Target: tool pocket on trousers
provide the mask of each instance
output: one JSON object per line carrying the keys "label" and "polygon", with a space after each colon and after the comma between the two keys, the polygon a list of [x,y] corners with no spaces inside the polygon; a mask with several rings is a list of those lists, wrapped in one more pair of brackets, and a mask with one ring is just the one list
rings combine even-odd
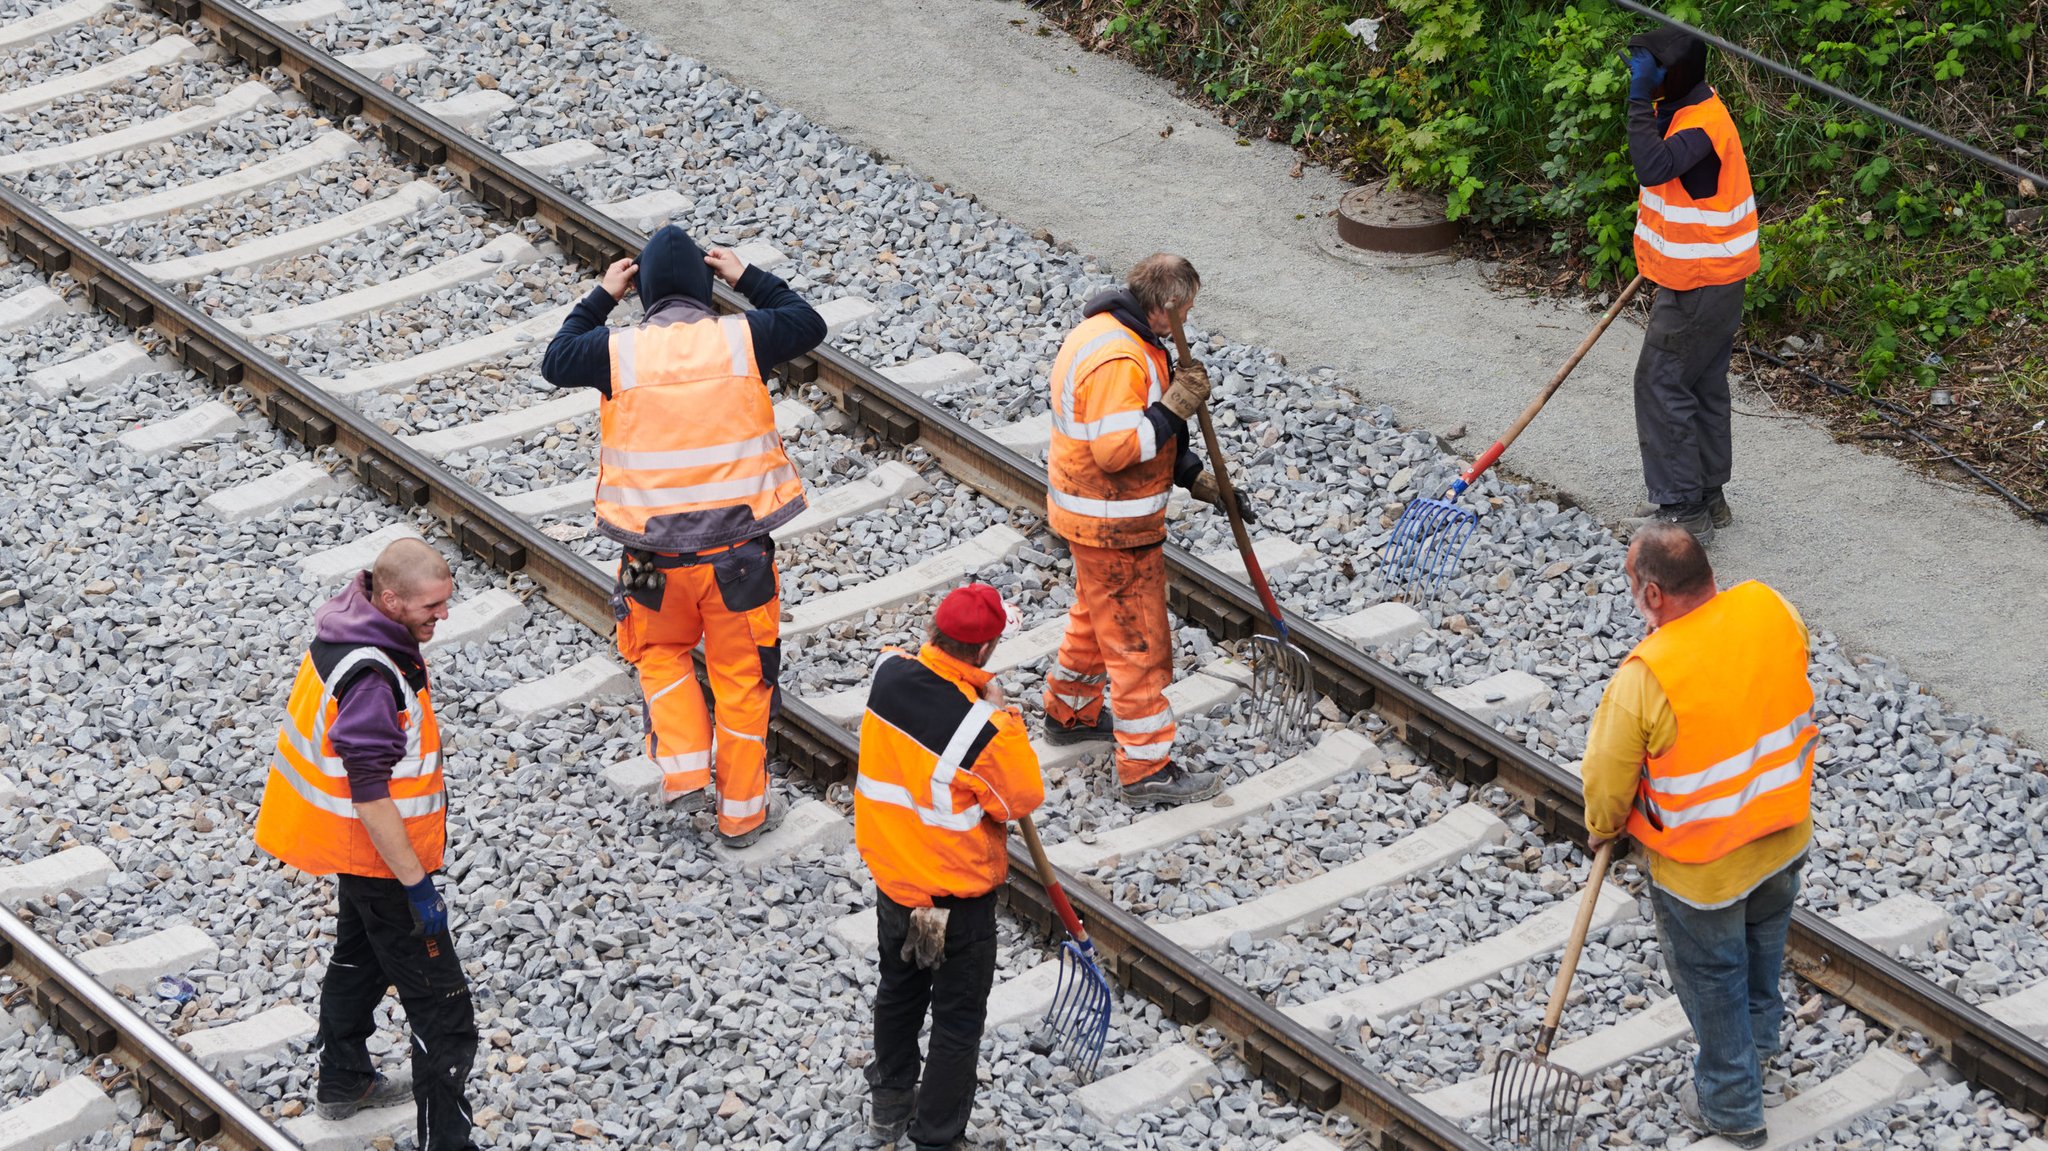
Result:
{"label": "tool pocket on trousers", "polygon": [[741,544],[712,558],[714,578],[726,610],[736,613],[746,613],[776,601],[779,589],[774,562],[773,542],[764,537]]}

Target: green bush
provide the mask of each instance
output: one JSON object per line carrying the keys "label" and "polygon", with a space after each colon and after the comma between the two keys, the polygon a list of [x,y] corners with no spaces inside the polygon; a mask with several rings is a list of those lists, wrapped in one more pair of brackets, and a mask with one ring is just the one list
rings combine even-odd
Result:
{"label": "green bush", "polygon": [[[1647,23],[1602,0],[1544,4],[1518,0],[1374,0],[1373,4],[1281,0],[1068,0],[1063,9],[1082,28],[1199,90],[1254,129],[1286,139],[1357,176],[1380,174],[1445,195],[1451,217],[1542,230],[1591,284],[1632,276],[1636,182],[1627,156],[1624,42]],[[1764,220],[1763,270],[1752,282],[1747,307],[1768,325],[1820,327],[1859,346],[1867,383],[1909,378],[1930,384],[1957,354],[2018,324],[2048,325],[2044,243],[2008,231],[2004,211],[2019,204],[2001,176],[1740,61],[1715,52],[1708,71],[1740,125]],[[2048,40],[2034,22],[2034,0],[1675,0],[1663,9],[2000,155],[2035,148],[2048,123]],[[1360,16],[1381,20],[1375,48],[1344,30]]]}

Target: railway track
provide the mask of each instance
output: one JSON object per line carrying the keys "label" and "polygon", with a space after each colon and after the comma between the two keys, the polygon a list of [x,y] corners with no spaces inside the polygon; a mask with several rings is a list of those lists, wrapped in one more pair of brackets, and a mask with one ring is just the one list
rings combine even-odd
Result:
{"label": "railway track", "polygon": [[[596,150],[562,143],[500,153],[468,133],[508,106],[487,87],[419,104],[379,83],[420,63],[400,45],[337,59],[288,30],[337,16],[315,0],[259,13],[217,0],[165,0],[163,35],[82,74],[0,94],[0,109],[31,110],[222,51],[258,71],[242,83],[218,77],[215,102],[0,157],[13,177],[100,163],[286,104],[285,80],[323,116],[294,115],[270,157],[116,199],[55,205],[0,187],[7,247],[137,336],[103,340],[23,375],[23,386],[56,401],[129,380],[168,354],[307,448],[302,458],[206,500],[224,523],[251,523],[322,499],[342,469],[401,510],[428,517],[476,563],[536,588],[572,619],[609,632],[601,545],[577,529],[589,501],[575,452],[535,453],[539,440],[589,446],[594,401],[476,383],[524,372],[590,270],[637,248],[647,226],[693,207],[672,191],[590,206],[553,180]],[[1224,1055],[1303,1108],[1352,1116],[1376,1147],[1473,1147],[1487,1052],[1516,1037],[1460,994],[1500,983],[1525,1007],[1563,937],[1578,828],[1575,777],[1494,726],[1555,690],[1521,670],[1432,693],[1374,656],[1437,631],[1414,609],[1383,603],[1297,631],[1315,661],[1329,721],[1312,748],[1255,748],[1233,772],[1229,802],[1134,820],[1089,803],[1085,765],[1067,749],[1043,748],[1054,787],[1076,807],[1048,821],[1054,853],[1127,997],[1122,1015],[1159,1042],[1113,1051],[1114,1076],[1075,1097],[1106,1128],[1160,1109],[1221,1078]],[[971,379],[976,365],[955,353],[874,371],[828,346],[783,370],[778,420],[795,439],[818,510],[785,533],[791,667],[813,655],[839,689],[790,698],[773,735],[773,756],[825,786],[850,774],[863,659],[844,653],[916,627],[918,598],[971,574],[1053,569],[1056,550],[1041,525],[1043,418],[977,428],[932,396]],[[1943,909],[1905,899],[1830,919],[1800,911],[1788,962],[1809,987],[1859,1012],[1868,1030],[1912,1033],[1822,1066],[1809,1090],[1772,1121],[1826,1131],[1923,1089],[1937,1058],[2023,1116],[2048,1110],[2048,1053],[2020,1027],[2040,1011],[2022,990],[1993,1017],[1886,954],[1923,945],[1943,930]],[[1173,610],[1209,637],[1175,701],[1195,732],[1241,742],[1243,668],[1226,655],[1261,615],[1226,556],[1169,545]],[[247,197],[346,163],[351,207],[167,257],[146,222]],[[1627,1061],[1671,1046],[1685,1031],[1669,997],[1647,1003],[1642,972],[1615,971],[1622,1006],[1581,1014],[1573,1056],[1624,1095]],[[1353,851],[1293,864],[1285,885],[1175,885],[1204,856],[1248,855],[1303,820],[1354,828]],[[509,687],[494,701],[498,715],[540,717],[629,687],[616,662],[598,656]],[[420,243],[435,228],[464,240],[403,276],[296,291],[339,247]],[[844,851],[848,824],[829,797],[800,804],[785,829],[727,863],[743,868]],[[159,460],[232,433],[245,413],[218,399],[123,434],[120,451]],[[503,586],[463,602],[444,642],[459,646],[521,627],[537,609]],[[329,586],[415,522],[397,515],[383,531],[291,557],[302,584]],[[111,6],[83,0],[0,25],[0,49],[28,47],[88,26]],[[1450,942],[1402,921],[1416,909],[1488,899],[1526,913],[1512,926],[1475,921]],[[337,362],[324,346],[335,323],[379,324],[414,354],[372,363]],[[1026,1024],[1049,996],[1049,961],[1021,964],[995,997],[992,1023]],[[433,327],[423,300],[494,283],[501,309],[466,331]],[[1041,593],[1004,658],[1012,668],[1037,667],[1057,643],[1058,603]],[[65,296],[33,284],[0,299],[0,329],[68,323]],[[817,941],[860,969],[873,915],[853,910]],[[1006,901],[1021,920],[1051,930],[1051,913],[1025,866],[1014,870]],[[630,799],[652,788],[651,767],[626,757],[604,769],[608,784]],[[1425,1092],[1412,1069],[1376,1072],[1435,1044],[1453,1051]],[[181,952],[164,940],[131,949],[188,970],[205,951],[188,927]],[[273,1015],[245,1056],[277,1051],[306,1026]],[[1260,542],[1271,570],[1307,560],[1309,549],[1282,533]],[[843,296],[822,307],[838,334],[876,310],[871,302]],[[290,1136],[317,1147],[394,1123],[388,1114],[343,1134],[304,1124]],[[1634,901],[1620,885],[1602,895],[1602,926],[1626,929]],[[437,379],[466,378],[498,409],[475,417]],[[865,561],[905,542],[925,558],[877,570]],[[802,262],[757,241],[743,249],[751,262]],[[95,882],[70,876],[15,897],[39,898]],[[1449,1001],[1454,1040],[1429,1033]],[[140,1022],[105,1012],[104,1025],[124,1034]],[[935,519],[972,526],[965,538],[937,529]]]}

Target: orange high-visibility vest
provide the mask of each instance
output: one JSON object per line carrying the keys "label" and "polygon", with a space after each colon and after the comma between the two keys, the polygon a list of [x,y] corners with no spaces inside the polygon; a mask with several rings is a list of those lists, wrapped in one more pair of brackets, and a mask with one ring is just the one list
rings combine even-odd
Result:
{"label": "orange high-visibility vest", "polygon": [[1775,591],[1757,581],[1745,581],[1647,636],[1627,658],[1643,661],[1663,689],[1675,714],[1677,735],[1670,748],[1646,762],[1627,832],[1654,853],[1684,863],[1703,863],[1808,818],[1817,729],[1812,716],[1814,696],[1807,677],[1807,652],[1799,623]]}
{"label": "orange high-visibility vest", "polygon": [[332,688],[368,664],[387,672],[405,706],[398,717],[405,734],[406,750],[392,769],[389,791],[420,865],[429,873],[441,868],[445,847],[445,795],[440,737],[427,685],[413,692],[396,663],[374,646],[347,649],[326,669],[309,653],[302,662],[279,733],[255,827],[257,846],[285,863],[312,874],[395,878],[357,816],[343,762],[327,738],[339,707]]}
{"label": "orange high-visibility vest", "polygon": [[623,328],[610,337],[611,393],[601,404],[601,442],[595,510],[602,531],[621,542],[654,551],[688,552],[740,542],[762,535],[804,511],[802,482],[787,457],[775,427],[772,404],[755,359],[750,330],[743,316],[731,315],[681,323]]}
{"label": "orange high-visibility vest", "polygon": [[1678,178],[1640,190],[1638,220],[1633,240],[1638,269],[1652,282],[1677,291],[1734,283],[1754,274],[1760,266],[1758,218],[1749,172],[1739,136],[1728,110],[1716,94],[1675,112],[1665,138],[1690,128],[1705,130],[1720,161],[1718,187],[1712,196],[1695,201]]}
{"label": "orange high-visibility vest", "polygon": [[[1166,352],[1146,342],[1106,312],[1084,319],[1065,341],[1051,369],[1051,438],[1048,468],[1048,522],[1053,531],[1070,542],[1100,547],[1129,548],[1160,542],[1165,538],[1165,511],[1172,482],[1175,450],[1159,442],[1145,409],[1162,398],[1169,377]],[[1143,390],[1111,385],[1116,373],[1096,373],[1118,360],[1133,363],[1144,372]],[[1102,466],[1101,455],[1124,457],[1132,462],[1114,472]]]}
{"label": "orange high-visibility vest", "polygon": [[892,648],[878,663],[861,728],[859,766],[855,789],[855,842],[881,890],[901,906],[930,906],[935,896],[979,896],[1002,884],[1008,869],[1005,822],[1034,810],[1043,801],[1043,780],[1019,713],[981,701],[972,687],[955,676],[952,658],[928,645],[917,659]]}

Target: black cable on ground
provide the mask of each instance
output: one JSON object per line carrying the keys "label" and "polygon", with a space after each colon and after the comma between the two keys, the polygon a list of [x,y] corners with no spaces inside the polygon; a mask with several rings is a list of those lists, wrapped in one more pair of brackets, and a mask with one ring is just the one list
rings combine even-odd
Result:
{"label": "black cable on ground", "polygon": [[1812,77],[1713,34],[1665,15],[1637,0],[1609,0],[1615,5],[1670,27],[1684,31],[1786,79],[1796,82],[1959,154],[1996,169],[2018,180],[2029,181],[2038,192],[2048,193],[2048,177],[2032,171]]}
{"label": "black cable on ground", "polygon": [[[1936,452],[1943,462],[1954,464],[1988,489],[2003,497],[2024,515],[2040,523],[2048,523],[2048,509],[2036,509],[2007,488],[1943,445],[1901,421],[1900,415],[1913,415],[1910,410],[1889,401],[1864,396],[1878,415],[1904,434]],[[1794,372],[1838,395],[1847,396],[1858,395],[1855,390],[1745,342],[1736,349],[1747,356]]]}

